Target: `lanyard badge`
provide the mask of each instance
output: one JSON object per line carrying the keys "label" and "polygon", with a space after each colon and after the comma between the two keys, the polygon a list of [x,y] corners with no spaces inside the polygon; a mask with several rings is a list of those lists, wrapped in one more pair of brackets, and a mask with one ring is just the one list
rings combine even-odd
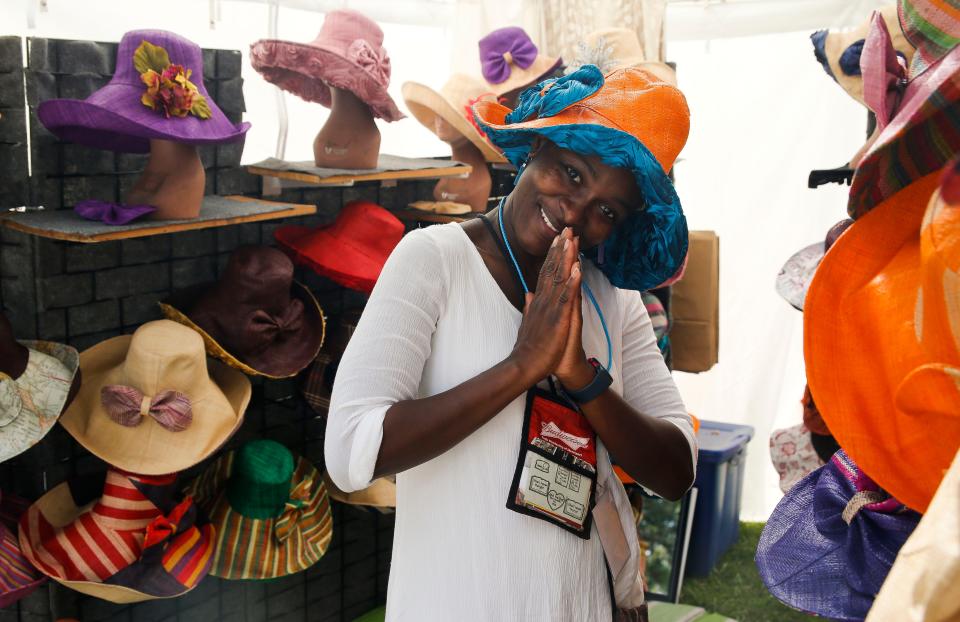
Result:
{"label": "lanyard badge", "polygon": [[544,390],[533,388],[527,394],[523,431],[518,461],[507,502],[509,509],[553,523],[584,539],[589,539],[597,475],[596,435],[583,414],[572,408],[561,399]]}

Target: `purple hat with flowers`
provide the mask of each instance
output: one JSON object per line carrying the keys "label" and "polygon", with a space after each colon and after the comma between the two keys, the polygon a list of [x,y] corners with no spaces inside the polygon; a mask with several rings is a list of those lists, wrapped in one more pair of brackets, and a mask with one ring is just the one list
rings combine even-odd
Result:
{"label": "purple hat with flowers", "polygon": [[202,53],[198,45],[174,33],[157,30],[127,31],[119,45],[115,73],[109,83],[83,100],[57,99],[42,102],[38,108],[38,116],[42,124],[60,139],[86,146],[120,152],[145,153],[150,150],[149,140],[156,139],[199,145],[224,143],[242,140],[250,125],[246,122],[235,124],[229,120],[212,99],[204,86]]}
{"label": "purple hat with flowers", "polygon": [[756,563],[762,580],[772,595],[793,608],[827,618],[839,620],[864,620],[900,549],[920,520],[920,516],[878,487],[841,449],[822,467],[811,473],[791,488],[772,513],[761,535],[756,554]]}

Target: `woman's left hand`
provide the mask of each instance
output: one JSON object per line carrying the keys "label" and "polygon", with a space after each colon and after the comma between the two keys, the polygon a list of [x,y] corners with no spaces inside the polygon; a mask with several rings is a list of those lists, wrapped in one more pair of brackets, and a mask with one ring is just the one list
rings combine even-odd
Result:
{"label": "woman's left hand", "polygon": [[[586,386],[593,378],[596,372],[587,360],[582,343],[582,288],[577,288],[572,301],[573,305],[570,326],[564,351],[554,373],[556,377],[564,386],[575,390]],[[574,252],[577,257],[579,240],[574,238]],[[578,259],[573,269],[580,270],[581,266]]]}

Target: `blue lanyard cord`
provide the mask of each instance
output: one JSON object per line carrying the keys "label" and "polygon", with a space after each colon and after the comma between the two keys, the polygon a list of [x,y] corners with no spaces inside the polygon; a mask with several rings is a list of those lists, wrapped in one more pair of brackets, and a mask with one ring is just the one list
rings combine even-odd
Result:
{"label": "blue lanyard cord", "polygon": [[[612,368],[612,344],[608,328],[602,311],[592,291],[584,278],[581,281],[582,286],[595,309],[601,322],[601,326],[604,332],[607,346],[607,363],[606,368],[609,372]],[[499,202],[498,217],[499,225],[502,237],[509,256],[518,275],[525,294],[530,292],[518,263],[513,252],[507,236],[505,232],[502,215],[503,216],[505,197]],[[581,252],[580,257],[584,258]]]}

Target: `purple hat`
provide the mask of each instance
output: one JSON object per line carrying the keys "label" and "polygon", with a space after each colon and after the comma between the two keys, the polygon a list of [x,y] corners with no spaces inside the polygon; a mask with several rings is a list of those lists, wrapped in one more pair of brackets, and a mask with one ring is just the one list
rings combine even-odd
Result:
{"label": "purple hat", "polygon": [[18,518],[29,506],[28,502],[9,495],[3,495],[0,501],[0,609],[6,608],[29,594],[46,581],[46,577],[41,574],[26,560],[20,548],[16,531]]}
{"label": "purple hat", "polygon": [[[204,86],[202,52],[198,45],[174,33],[156,30],[140,30],[126,33],[119,44],[115,74],[109,83],[83,100],[58,99],[41,102],[38,108],[38,116],[43,125],[60,139],[91,147],[121,152],[145,153],[150,151],[149,139],[159,139],[196,145],[217,144],[243,140],[250,123],[233,124],[217,106]],[[152,78],[154,86],[147,86]]]}
{"label": "purple hat", "polygon": [[359,12],[352,10],[337,10],[328,12],[318,35],[310,44],[268,39],[258,41],[251,45],[250,56],[251,65],[269,82],[306,100],[331,107],[330,87],[348,90],[369,106],[374,116],[389,121],[396,121],[404,117],[387,91],[391,73],[390,59],[383,47],[383,32],[377,24]]}
{"label": "purple hat", "polygon": [[479,41],[479,52],[483,77],[497,96],[539,82],[548,77],[562,65],[562,59],[550,57],[540,53],[537,47],[525,31],[518,27],[505,27],[491,32]]}
{"label": "purple hat", "polygon": [[841,449],[822,467],[811,473],[793,487],[778,504],[765,526],[757,548],[756,562],[761,578],[772,595],[793,608],[827,618],[842,620],[864,620],[900,549],[920,520],[920,515],[906,507],[877,486]]}

